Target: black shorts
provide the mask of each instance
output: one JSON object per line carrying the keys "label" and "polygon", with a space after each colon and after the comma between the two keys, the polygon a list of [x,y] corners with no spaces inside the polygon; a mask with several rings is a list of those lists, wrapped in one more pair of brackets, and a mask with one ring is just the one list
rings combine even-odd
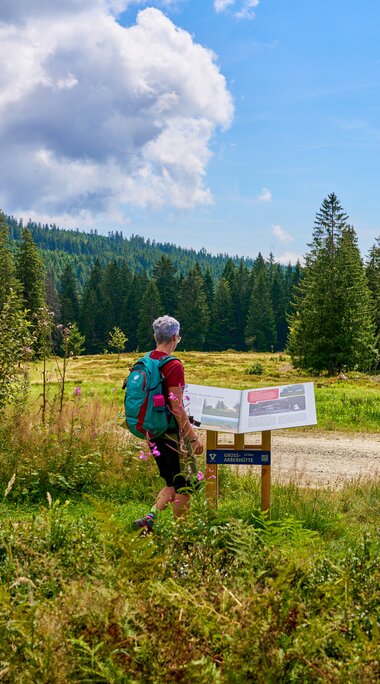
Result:
{"label": "black shorts", "polygon": [[[179,446],[179,437],[178,433],[171,433],[150,442],[152,452],[156,461],[161,476],[165,481],[167,487],[174,487],[175,491],[190,487],[191,483],[184,473],[184,465]],[[156,449],[159,454],[153,454]]]}

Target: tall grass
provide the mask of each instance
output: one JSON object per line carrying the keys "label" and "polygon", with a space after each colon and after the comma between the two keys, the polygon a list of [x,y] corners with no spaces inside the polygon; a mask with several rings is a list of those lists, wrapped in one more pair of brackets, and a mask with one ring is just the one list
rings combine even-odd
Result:
{"label": "tall grass", "polygon": [[227,466],[220,469],[220,505],[216,514],[208,509],[202,488],[193,497],[190,516],[177,522],[169,509],[158,517],[154,534],[144,538],[133,530],[132,521],[146,511],[161,483],[154,462],[139,459],[140,446],[120,427],[119,406],[110,393],[107,402],[86,394],[84,382],[82,396],[72,394],[71,386],[61,415],[53,401],[43,426],[37,403],[7,412],[0,425],[0,491],[5,495],[0,506],[0,681],[19,684],[39,682],[49,684],[89,682],[162,684],[167,682],[237,684],[356,682],[372,684],[380,679],[380,482],[359,480],[337,491],[298,488],[295,483],[273,486],[271,519],[259,513],[259,479],[253,475],[244,476]]}
{"label": "tall grass", "polygon": [[[260,387],[314,381],[317,407],[318,427],[307,429],[337,430],[351,432],[380,432],[379,376],[369,376],[358,373],[349,373],[346,380],[342,380],[337,377],[313,376],[298,372],[291,366],[289,357],[283,354],[267,354],[232,352],[209,353],[199,352],[179,352],[178,355],[185,364],[187,382],[192,383],[237,388]],[[95,399],[122,407],[121,383],[138,354],[123,354],[118,362],[117,355],[84,356],[70,361],[67,371],[67,396],[71,395],[76,386],[81,387],[83,397],[88,400]],[[34,365],[30,374],[32,396],[37,400],[41,385],[41,370],[39,365]],[[55,363],[52,359],[48,367],[51,397],[57,391],[58,379]],[[264,370],[261,375],[253,375],[246,372],[257,364]]]}

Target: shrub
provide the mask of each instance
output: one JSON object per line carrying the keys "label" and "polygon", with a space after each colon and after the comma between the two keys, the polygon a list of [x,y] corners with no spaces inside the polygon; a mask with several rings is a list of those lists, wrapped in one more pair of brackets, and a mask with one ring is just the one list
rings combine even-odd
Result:
{"label": "shrub", "polygon": [[246,375],[257,375],[259,376],[264,374],[265,370],[264,366],[259,362],[256,362],[256,363],[245,369],[245,371],[244,371]]}

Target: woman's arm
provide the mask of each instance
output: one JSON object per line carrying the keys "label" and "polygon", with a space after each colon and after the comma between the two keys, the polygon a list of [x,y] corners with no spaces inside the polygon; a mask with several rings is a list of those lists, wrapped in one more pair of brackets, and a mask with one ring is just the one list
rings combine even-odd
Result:
{"label": "woman's arm", "polygon": [[191,424],[183,405],[183,391],[181,387],[169,387],[169,406],[181,430],[185,436],[188,436],[192,444],[194,452],[200,455],[203,451],[203,444],[201,440]]}

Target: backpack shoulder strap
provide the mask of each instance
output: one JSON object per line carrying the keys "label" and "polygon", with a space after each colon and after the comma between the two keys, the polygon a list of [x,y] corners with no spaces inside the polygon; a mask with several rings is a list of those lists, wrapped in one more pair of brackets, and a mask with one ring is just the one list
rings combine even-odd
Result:
{"label": "backpack shoulder strap", "polygon": [[158,360],[158,364],[159,368],[160,368],[168,362],[174,360],[179,360],[178,357],[173,356],[169,355]]}

